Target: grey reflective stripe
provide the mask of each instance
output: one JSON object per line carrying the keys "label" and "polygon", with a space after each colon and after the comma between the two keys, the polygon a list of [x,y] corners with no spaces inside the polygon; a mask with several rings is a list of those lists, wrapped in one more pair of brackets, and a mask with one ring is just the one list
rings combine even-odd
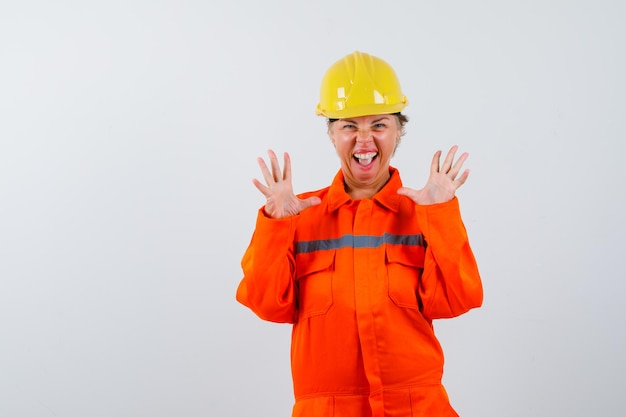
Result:
{"label": "grey reflective stripe", "polygon": [[345,235],[338,238],[321,240],[317,240],[296,242],[295,250],[296,254],[318,251],[338,249],[347,247],[358,248],[377,248],[384,244],[412,246],[426,246],[423,235],[419,234],[403,235],[398,235],[386,233],[381,236],[356,235]]}

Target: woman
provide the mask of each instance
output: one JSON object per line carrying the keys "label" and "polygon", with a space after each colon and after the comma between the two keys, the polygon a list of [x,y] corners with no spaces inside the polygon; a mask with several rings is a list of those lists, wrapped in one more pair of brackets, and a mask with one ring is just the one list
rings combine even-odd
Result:
{"label": "woman", "polygon": [[282,173],[275,153],[269,150],[270,168],[261,157],[259,163],[265,184],[255,179],[254,184],[267,200],[259,211],[254,235],[242,261],[244,275],[237,292],[237,299],[266,321],[293,323],[291,358],[295,399],[293,417],[326,417],[457,416],[442,385],[443,352],[433,331],[432,320],[457,316],[482,304],[482,284],[461,217],[455,192],[467,179],[469,170],[461,171],[467,152],[455,159],[457,147],[452,147],[441,164],[441,151],[434,155],[427,183],[421,190],[403,187],[397,170],[389,165],[408,120],[400,111],[408,104],[393,69],[384,61],[368,54],[355,52],[336,62],[324,76],[317,113],[328,118],[328,133],[341,162],[341,168],[328,188],[296,196],[292,189],[290,158],[285,152]]}

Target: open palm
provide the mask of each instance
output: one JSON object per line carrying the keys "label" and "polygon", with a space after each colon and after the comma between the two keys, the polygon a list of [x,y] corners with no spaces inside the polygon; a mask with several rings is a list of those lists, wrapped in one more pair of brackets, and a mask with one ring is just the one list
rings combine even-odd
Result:
{"label": "open palm", "polygon": [[304,210],[321,202],[318,197],[312,197],[305,199],[300,199],[294,194],[292,185],[291,172],[291,164],[289,155],[285,151],[284,156],[283,172],[281,172],[276,154],[271,149],[268,152],[271,168],[271,173],[263,158],[257,158],[266,186],[257,179],[253,179],[253,183],[258,190],[266,197],[266,203],[264,209],[265,213],[271,218],[278,219],[297,214]]}
{"label": "open palm", "polygon": [[460,155],[456,162],[454,162],[454,156],[459,146],[454,145],[449,151],[442,165],[440,166],[441,151],[437,151],[434,156],[431,165],[430,174],[426,184],[422,189],[418,190],[406,187],[402,187],[398,190],[398,194],[404,195],[410,198],[417,204],[424,205],[441,203],[449,201],[454,198],[457,189],[464,184],[469,175],[469,169],[465,170],[459,175],[463,164],[468,156],[467,152]]}

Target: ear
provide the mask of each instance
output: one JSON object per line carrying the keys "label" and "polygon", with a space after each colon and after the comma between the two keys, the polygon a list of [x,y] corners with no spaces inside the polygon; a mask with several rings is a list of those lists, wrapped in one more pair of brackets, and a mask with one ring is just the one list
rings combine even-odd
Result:
{"label": "ear", "polygon": [[331,142],[336,149],[336,145],[334,137],[332,130],[330,130],[328,131],[328,135],[329,137]]}
{"label": "ear", "polygon": [[396,139],[394,148],[392,154],[392,156],[394,156],[399,145],[400,144],[401,136],[398,136]]}

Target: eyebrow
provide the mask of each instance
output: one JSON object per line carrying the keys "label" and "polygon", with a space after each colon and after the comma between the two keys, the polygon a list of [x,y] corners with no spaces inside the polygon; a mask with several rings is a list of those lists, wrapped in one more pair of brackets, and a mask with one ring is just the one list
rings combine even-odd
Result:
{"label": "eyebrow", "polygon": [[[375,124],[383,120],[388,120],[389,118],[388,114],[377,119],[372,121],[371,124]],[[355,121],[351,119],[341,119],[341,121],[348,123],[357,124],[356,121]]]}
{"label": "eyebrow", "polygon": [[372,120],[372,124],[378,123],[379,122],[383,120],[388,120],[389,118],[388,116],[384,116],[380,118],[373,121]]}

